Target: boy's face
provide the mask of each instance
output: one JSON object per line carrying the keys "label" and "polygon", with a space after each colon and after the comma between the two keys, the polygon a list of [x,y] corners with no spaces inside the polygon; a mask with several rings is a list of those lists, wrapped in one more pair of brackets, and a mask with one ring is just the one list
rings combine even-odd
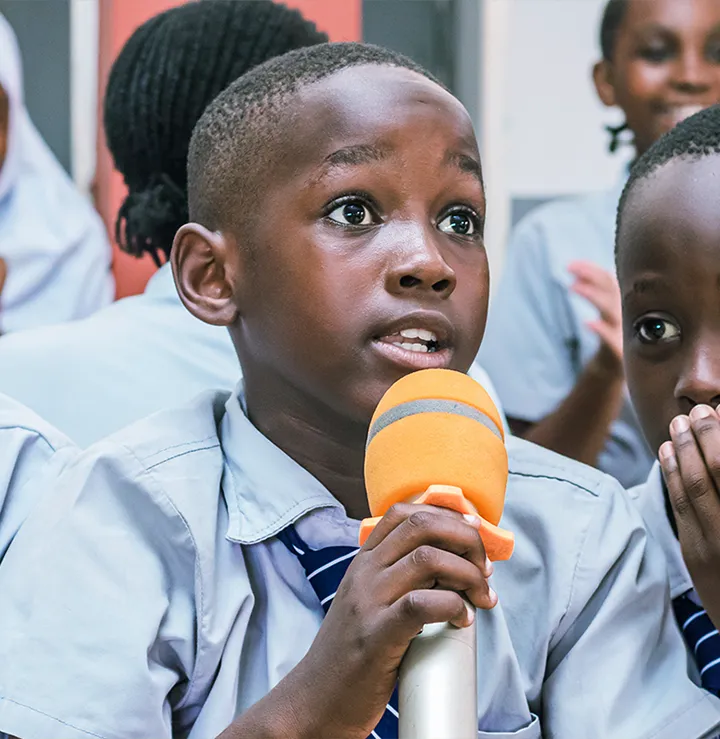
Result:
{"label": "boy's face", "polygon": [[628,126],[634,132],[636,145],[640,154],[679,122],[702,109],[720,102],[720,2],[716,0],[630,0],[617,36],[612,62],[602,62],[595,72],[599,95],[606,104],[619,106],[625,113]]}
{"label": "boy's face", "polygon": [[275,152],[273,167],[260,182],[260,204],[243,236],[250,258],[233,292],[240,316],[231,329],[248,380],[263,381],[267,393],[289,392],[297,401],[323,406],[351,420],[366,423],[385,390],[402,376],[420,368],[443,367],[466,371],[476,355],[484,329],[488,295],[488,267],[482,235],[486,207],[478,151],[470,119],[459,101],[430,81],[408,70],[377,66],[350,68],[303,89],[294,103],[293,120]]}
{"label": "boy's face", "polygon": [[720,401],[720,207],[720,156],[715,155],[692,161],[686,159],[674,160],[636,185],[626,205],[619,234],[618,272],[623,299],[624,351],[627,379],[634,404],[646,436],[654,452],[669,438],[668,426],[675,415],[688,413],[697,403],[717,406]]}

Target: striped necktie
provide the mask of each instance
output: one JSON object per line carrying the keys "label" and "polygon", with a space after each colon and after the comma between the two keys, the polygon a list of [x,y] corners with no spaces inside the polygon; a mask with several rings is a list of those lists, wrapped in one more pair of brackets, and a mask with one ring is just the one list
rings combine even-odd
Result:
{"label": "striped necktie", "polygon": [[[309,548],[296,532],[292,525],[278,534],[277,538],[297,557],[325,612],[329,610],[340,583],[355,555],[360,550],[356,547],[336,546],[313,550]],[[398,699],[396,687],[380,721],[367,739],[398,739]]]}
{"label": "striped necktie", "polygon": [[703,688],[715,694],[720,696],[720,635],[703,608],[695,603],[688,592],[674,599],[673,606],[676,618],[684,636],[687,646],[692,653],[700,673]]}

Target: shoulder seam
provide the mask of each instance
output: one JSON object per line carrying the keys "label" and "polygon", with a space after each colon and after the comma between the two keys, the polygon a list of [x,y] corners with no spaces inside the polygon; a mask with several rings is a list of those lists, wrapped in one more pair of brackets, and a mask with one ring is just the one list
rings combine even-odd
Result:
{"label": "shoulder seam", "polygon": [[597,491],[575,480],[570,480],[566,477],[556,476],[548,474],[532,473],[522,472],[510,469],[509,474],[519,477],[542,480],[548,480],[565,483],[588,493],[594,497],[599,497]]}

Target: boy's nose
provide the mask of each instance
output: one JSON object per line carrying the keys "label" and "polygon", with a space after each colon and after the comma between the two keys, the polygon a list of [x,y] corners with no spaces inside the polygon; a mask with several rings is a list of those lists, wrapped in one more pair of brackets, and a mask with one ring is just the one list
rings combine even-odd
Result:
{"label": "boy's nose", "polygon": [[397,248],[396,257],[387,274],[387,290],[395,295],[404,295],[411,291],[430,291],[442,297],[448,297],[454,291],[457,281],[456,274],[445,259],[440,248],[433,238],[434,234],[430,234],[419,228],[415,229],[404,229],[402,244]]}
{"label": "boy's nose", "polygon": [[693,356],[691,360],[681,373],[676,384],[675,395],[682,413],[686,414],[694,407],[701,404],[710,405],[716,408],[720,403],[720,361],[716,352],[700,351]]}

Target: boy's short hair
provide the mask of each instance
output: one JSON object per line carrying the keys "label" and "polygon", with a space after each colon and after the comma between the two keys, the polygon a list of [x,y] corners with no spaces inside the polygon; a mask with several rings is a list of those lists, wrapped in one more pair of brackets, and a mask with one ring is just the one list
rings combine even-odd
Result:
{"label": "boy's short hair", "polygon": [[630,194],[638,182],[647,178],[664,165],[675,159],[687,159],[694,160],[720,153],[720,105],[715,105],[692,116],[679,124],[650,147],[638,160],[632,168],[618,206],[616,233],[616,258],[618,245],[617,235],[619,234],[623,212]]}
{"label": "boy's short hair", "polygon": [[191,219],[213,229],[228,225],[239,226],[231,214],[245,210],[242,205],[257,185],[257,175],[270,160],[270,153],[284,132],[283,122],[288,113],[288,101],[303,88],[348,68],[365,65],[374,65],[404,68],[422,75],[446,89],[444,85],[414,61],[396,52],[372,45],[352,42],[322,44],[293,51],[258,66],[234,82],[210,104],[196,125],[189,148],[188,167],[188,200]]}

